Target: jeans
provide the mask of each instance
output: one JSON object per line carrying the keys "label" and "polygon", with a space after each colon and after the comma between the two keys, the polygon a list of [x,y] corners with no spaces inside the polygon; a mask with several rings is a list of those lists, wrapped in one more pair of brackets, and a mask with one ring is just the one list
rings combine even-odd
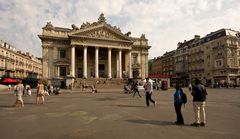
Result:
{"label": "jeans", "polygon": [[149,105],[149,101],[150,101],[155,104],[155,102],[156,101],[152,100],[151,95],[153,95],[149,92],[146,92],[146,103],[148,107]]}
{"label": "jeans", "polygon": [[134,89],[133,92],[134,90],[133,98],[137,92],[140,98],[141,96],[138,89]]}
{"label": "jeans", "polygon": [[181,112],[182,103],[175,102],[174,104],[175,110],[177,117],[177,123],[184,124],[184,120]]}

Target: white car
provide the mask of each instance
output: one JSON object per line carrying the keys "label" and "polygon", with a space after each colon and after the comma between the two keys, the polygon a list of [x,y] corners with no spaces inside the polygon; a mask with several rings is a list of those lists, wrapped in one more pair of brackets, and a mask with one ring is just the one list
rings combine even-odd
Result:
{"label": "white car", "polygon": [[4,85],[0,84],[0,92],[8,91],[9,87],[6,85]]}
{"label": "white car", "polygon": [[144,92],[144,88],[143,85],[139,85],[137,86],[139,91],[140,93],[141,91]]}

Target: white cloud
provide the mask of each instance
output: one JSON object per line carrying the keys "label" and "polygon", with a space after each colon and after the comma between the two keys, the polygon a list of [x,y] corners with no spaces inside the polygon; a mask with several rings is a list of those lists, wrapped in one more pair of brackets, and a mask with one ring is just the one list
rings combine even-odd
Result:
{"label": "white cloud", "polygon": [[145,34],[148,39],[151,46],[149,57],[152,58],[162,55],[164,52],[176,49],[177,42],[190,39],[196,34],[198,34],[202,36],[222,28],[230,28],[238,30],[239,29],[239,25],[237,21],[240,21],[240,17],[238,13],[240,10],[240,5],[238,0],[156,0],[113,0],[41,0],[37,1],[25,0],[16,0],[8,1],[0,0],[0,19],[1,23],[0,30],[0,38],[12,44],[20,50],[27,51],[37,56],[41,56],[41,43],[37,35],[41,33],[41,28],[45,25],[47,21],[51,21],[54,26],[58,26],[70,28],[72,23],[79,27],[85,21],[91,22],[96,21],[100,13],[103,12],[110,23],[120,27],[124,33],[128,31],[132,31],[132,36],[140,37],[141,34]]}

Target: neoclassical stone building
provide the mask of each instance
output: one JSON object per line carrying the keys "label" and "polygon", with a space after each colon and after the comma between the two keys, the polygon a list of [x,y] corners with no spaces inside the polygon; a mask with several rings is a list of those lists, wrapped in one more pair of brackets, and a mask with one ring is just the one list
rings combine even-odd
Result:
{"label": "neoclassical stone building", "polygon": [[72,24],[72,29],[53,26],[50,21],[46,24],[41,35],[38,35],[42,42],[43,60],[43,77],[52,81],[59,82],[67,85],[75,79],[87,78],[134,78],[132,77],[145,78],[148,74],[148,50],[150,47],[144,33],[140,38],[130,37],[130,32],[123,34],[120,29],[107,23],[103,14],[101,14],[96,22],[91,23],[87,22],[82,24],[80,28],[79,28]]}

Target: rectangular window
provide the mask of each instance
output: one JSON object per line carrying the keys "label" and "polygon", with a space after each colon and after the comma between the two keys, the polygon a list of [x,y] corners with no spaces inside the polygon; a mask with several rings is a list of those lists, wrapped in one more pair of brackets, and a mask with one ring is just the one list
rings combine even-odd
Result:
{"label": "rectangular window", "polygon": [[60,76],[66,76],[67,71],[66,73],[66,67],[60,67]]}
{"label": "rectangular window", "polygon": [[223,67],[223,59],[218,59],[216,60],[215,61],[215,67]]}
{"label": "rectangular window", "polygon": [[66,50],[60,50],[60,58],[66,58]]}

